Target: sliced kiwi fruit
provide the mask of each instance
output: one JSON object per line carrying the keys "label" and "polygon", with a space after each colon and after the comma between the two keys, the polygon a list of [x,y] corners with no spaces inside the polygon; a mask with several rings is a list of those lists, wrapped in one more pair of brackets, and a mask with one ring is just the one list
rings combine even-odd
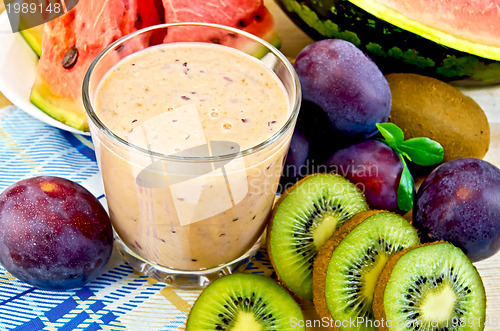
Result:
{"label": "sliced kiwi fruit", "polygon": [[340,175],[323,173],[311,175],[301,180],[283,193],[274,210],[268,227],[267,240],[268,251],[271,262],[281,283],[298,296],[307,300],[312,300],[312,271],[313,263],[318,251],[327,239],[345,222],[357,213],[368,210],[368,206],[363,195],[356,186]]}
{"label": "sliced kiwi fruit", "polygon": [[463,251],[448,242],[437,242],[418,246],[401,252],[390,259],[384,268],[376,285],[373,306],[375,317],[378,321],[385,321],[381,329],[386,330],[420,330],[425,331],[436,330],[440,331],[483,330],[485,322],[486,308],[486,298],[485,289],[479,273]]}
{"label": "sliced kiwi fruit", "polygon": [[314,303],[318,315],[332,321],[331,325],[338,330],[376,330],[372,308],[374,289],[380,274],[389,257],[405,249],[419,244],[419,237],[414,227],[401,216],[391,212],[371,210],[357,214],[340,228],[322,247],[314,263],[313,275]]}
{"label": "sliced kiwi fruit", "polygon": [[280,330],[305,330],[305,323],[303,314],[299,305],[285,289],[273,280],[262,275],[241,273],[225,276],[218,279],[205,288],[192,307],[187,320],[186,331],[241,330],[259,330],[263,331]]}

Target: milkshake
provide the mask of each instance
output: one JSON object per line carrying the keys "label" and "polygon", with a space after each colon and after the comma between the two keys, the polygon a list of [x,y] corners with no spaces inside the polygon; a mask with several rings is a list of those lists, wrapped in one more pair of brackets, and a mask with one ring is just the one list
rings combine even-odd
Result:
{"label": "milkshake", "polygon": [[264,229],[274,200],[296,117],[297,103],[290,95],[290,89],[273,69],[277,58],[259,59],[224,45],[189,41],[160,44],[133,53],[122,59],[103,75],[96,87],[92,97],[92,120],[98,124],[89,123],[102,176],[110,217],[119,239],[135,257],[157,266],[182,272],[212,270],[237,260],[254,249]]}

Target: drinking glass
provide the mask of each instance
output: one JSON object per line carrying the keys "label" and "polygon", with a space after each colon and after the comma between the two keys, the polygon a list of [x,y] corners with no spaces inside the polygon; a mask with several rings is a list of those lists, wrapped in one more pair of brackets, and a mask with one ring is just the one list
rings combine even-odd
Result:
{"label": "drinking glass", "polygon": [[[221,25],[204,23],[172,23],[145,28],[119,39],[100,53],[89,67],[83,83],[83,100],[105,192],[108,209],[115,233],[115,244],[126,261],[135,269],[149,276],[171,285],[183,288],[201,288],[221,276],[241,270],[251,259],[259,247],[276,195],[284,163],[300,107],[301,95],[299,80],[292,66],[285,56],[269,43],[245,31]],[[288,116],[282,126],[276,129],[275,133],[251,147],[242,149],[238,144],[230,141],[209,141],[172,153],[163,153],[134,143],[110,130],[99,117],[95,97],[107,73],[116,69],[117,63],[136,53],[161,44],[183,42],[220,44],[251,56],[271,71],[286,93]],[[148,122],[157,129],[168,130],[170,123],[161,115]],[[266,105],[267,100],[262,100],[263,111],[272,112]],[[153,127],[148,127],[143,134],[154,131]],[[194,111],[192,118],[195,124],[198,115]]]}

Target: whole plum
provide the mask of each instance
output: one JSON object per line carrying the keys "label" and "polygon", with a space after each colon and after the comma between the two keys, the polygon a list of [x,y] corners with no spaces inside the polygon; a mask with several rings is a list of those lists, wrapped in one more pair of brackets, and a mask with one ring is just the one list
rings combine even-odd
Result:
{"label": "whole plum", "polygon": [[298,116],[296,128],[300,130],[300,131],[309,143],[308,159],[312,163],[324,165],[333,152],[339,149],[345,148],[357,142],[353,137],[346,138],[346,136],[334,130],[330,122],[328,115],[317,105],[304,99],[301,104],[301,108]]}
{"label": "whole plum", "polygon": [[390,210],[390,211],[399,212],[397,197],[397,193],[403,169],[403,165],[399,156],[393,149],[384,143],[376,140],[367,140],[358,144],[337,151],[331,156],[327,162],[329,169],[345,177],[355,184],[364,194],[368,203],[372,208]]}
{"label": "whole plum", "polygon": [[422,232],[423,240],[430,241],[443,240],[448,241],[462,248],[472,261],[478,261],[489,257],[497,252],[500,247],[500,169],[484,160],[472,158],[459,158],[447,162],[434,169],[424,181],[418,190],[413,212],[413,225]]}
{"label": "whole plum", "polygon": [[100,274],[111,256],[113,245],[113,236],[111,224],[108,214],[99,201],[84,187],[67,179],[50,176],[39,176],[21,180],[11,185],[0,194],[0,262],[6,270],[19,279],[36,287],[48,289],[66,289],[80,287]]}
{"label": "whole plum", "polygon": [[353,137],[366,139],[377,132],[376,123],[387,122],[391,109],[391,93],[389,85],[383,74],[371,59],[352,43],[338,39],[324,39],[308,45],[301,50],[294,63],[294,67],[299,77],[303,93],[303,99],[318,105],[328,116],[334,131],[341,133],[347,137]]}
{"label": "whole plum", "polygon": [[289,149],[287,155],[283,172],[283,176],[293,179],[301,176],[305,170],[307,160],[309,153],[309,143],[305,136],[302,134],[298,128],[295,128],[293,135],[291,139]]}

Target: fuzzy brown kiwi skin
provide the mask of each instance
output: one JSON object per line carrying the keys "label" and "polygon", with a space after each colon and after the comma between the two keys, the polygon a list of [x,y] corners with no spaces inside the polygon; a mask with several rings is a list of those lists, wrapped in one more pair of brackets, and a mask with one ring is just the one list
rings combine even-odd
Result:
{"label": "fuzzy brown kiwi skin", "polygon": [[427,243],[423,243],[416,246],[407,248],[391,256],[384,266],[377,280],[374,292],[374,298],[372,304],[372,308],[375,320],[384,321],[384,323],[380,323],[379,331],[387,331],[389,330],[386,326],[387,317],[386,317],[384,305],[384,296],[387,282],[389,281],[392,271],[399,259],[405,254],[414,249],[425,246],[429,246],[437,244],[446,243],[452,244],[443,240],[434,242]]}
{"label": "fuzzy brown kiwi skin", "polygon": [[[324,244],[319,251],[313,264],[313,274],[312,278],[313,282],[313,301],[316,311],[321,318],[326,318],[331,321],[332,317],[327,306],[325,294],[325,285],[328,266],[334,250],[351,231],[365,220],[375,214],[387,211],[379,210],[368,210],[356,214],[349,220],[344,223]],[[334,323],[330,323],[332,330],[339,330]]]}
{"label": "fuzzy brown kiwi skin", "polygon": [[392,100],[391,114],[389,120],[400,127],[403,131],[406,139],[417,137],[427,137],[441,143],[444,149],[444,162],[461,157],[473,157],[482,159],[488,151],[490,143],[490,127],[486,116],[483,110],[472,98],[468,97],[451,85],[434,78],[408,73],[392,73],[385,76],[391,88]]}
{"label": "fuzzy brown kiwi skin", "polygon": [[[312,302],[309,300],[305,299],[298,296],[290,289],[288,287],[285,282],[282,281],[279,274],[275,264],[273,258],[270,245],[270,239],[273,222],[274,218],[279,206],[289,193],[293,191],[300,184],[307,179],[314,176],[326,174],[324,173],[315,173],[306,176],[288,188],[281,194],[279,199],[275,204],[272,211],[268,222],[266,234],[266,246],[270,262],[273,268],[276,273],[277,278],[277,282],[289,292],[296,301],[301,302]],[[335,173],[327,173],[330,175],[341,176]]]}

